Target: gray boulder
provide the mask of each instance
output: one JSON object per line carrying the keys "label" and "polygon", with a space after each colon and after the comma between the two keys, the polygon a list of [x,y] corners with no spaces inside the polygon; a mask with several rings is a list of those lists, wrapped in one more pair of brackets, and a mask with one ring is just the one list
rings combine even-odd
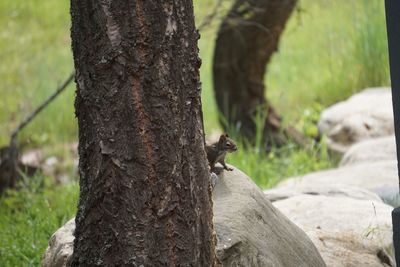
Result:
{"label": "gray boulder", "polygon": [[396,148],[395,135],[384,137],[367,140],[357,143],[351,146],[349,150],[345,153],[340,163],[340,166],[345,166],[357,164],[362,163],[373,163],[379,161],[396,160]]}
{"label": "gray boulder", "polygon": [[379,189],[383,187],[393,187],[398,186],[397,165],[397,161],[393,160],[389,161],[380,161],[372,164],[370,163],[357,164],[344,167],[311,173],[301,177],[290,178],[278,184],[278,187],[316,186],[321,187],[326,187],[333,186],[337,187],[348,186],[353,186],[358,187],[372,191],[379,195],[380,191]]}
{"label": "gray boulder", "polygon": [[391,207],[378,201],[364,200],[360,200],[344,197],[312,196],[310,195],[300,195],[280,201],[273,202],[276,207],[306,232],[318,249],[327,265],[334,267],[383,266],[394,266],[392,255],[392,246]]}
{"label": "gray boulder", "polygon": [[[245,266],[302,267],[322,267],[326,265],[315,247],[305,233],[282,214],[266,199],[262,191],[242,172],[236,168],[231,172],[224,171],[220,173],[218,182],[213,191],[214,209],[214,225],[217,236],[217,254],[224,266]],[[75,226],[73,219],[54,234],[51,240],[64,240],[65,242],[50,242],[43,259],[42,266],[64,266],[68,257],[72,252],[72,235]],[[60,256],[59,251],[64,251]],[[62,260],[57,259],[62,256]]]}
{"label": "gray boulder", "polygon": [[318,195],[334,197],[347,197],[364,200],[371,200],[379,202],[382,202],[381,198],[376,194],[368,190],[357,187],[351,186],[333,184],[323,185],[324,186],[318,185],[305,185],[279,187],[263,191],[265,195],[271,202],[282,200],[296,196],[301,195],[311,195],[315,196]]}
{"label": "gray boulder", "polygon": [[318,124],[319,131],[328,136],[328,146],[333,151],[342,154],[353,144],[363,140],[384,136],[393,135],[394,131],[393,114],[392,107],[391,92],[389,88],[370,88],[354,95],[347,100],[336,104],[328,108],[322,112],[320,120]]}
{"label": "gray boulder", "polygon": [[224,266],[319,266],[326,266],[314,246],[302,231],[298,228],[277,210],[272,205],[265,197],[262,191],[243,173],[235,168],[232,172],[224,172],[220,175],[220,179],[214,190],[214,225],[217,235],[218,240],[217,247],[217,254]]}

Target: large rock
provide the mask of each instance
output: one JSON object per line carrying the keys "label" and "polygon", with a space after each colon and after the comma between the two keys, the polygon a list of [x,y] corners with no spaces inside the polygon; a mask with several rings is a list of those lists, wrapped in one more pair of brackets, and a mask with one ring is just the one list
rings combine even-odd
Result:
{"label": "large rock", "polygon": [[344,166],[357,164],[362,163],[373,163],[379,161],[392,160],[396,160],[396,148],[395,135],[384,137],[367,140],[357,143],[351,146],[349,150],[345,153],[340,163],[340,166]]}
{"label": "large rock", "polygon": [[398,186],[397,165],[397,161],[392,160],[390,161],[382,161],[371,164],[372,163],[367,163],[347,166],[339,168],[316,172],[300,177],[289,178],[278,184],[279,187],[313,186],[326,187],[333,186],[337,187],[346,186],[354,186],[373,191],[379,195],[380,190],[379,189],[383,187],[391,187]]}
{"label": "large rock", "polygon": [[318,126],[320,132],[328,136],[328,146],[334,151],[343,154],[351,145],[360,141],[372,138],[393,135],[394,131],[394,126],[391,93],[390,88],[371,88],[354,95],[347,100],[336,104],[323,111]]}
{"label": "large rock", "polygon": [[243,173],[236,169],[231,172],[224,172],[220,175],[220,179],[213,192],[214,200],[214,226],[216,230],[218,239],[217,250],[217,254],[225,266],[319,266],[326,266],[313,245],[303,232],[272,206],[272,205],[265,197],[262,191]]}
{"label": "large rock", "polygon": [[380,202],[365,200],[360,200],[344,197],[334,197],[320,196],[300,195],[285,200],[273,202],[275,206],[307,233],[317,247],[327,265],[337,267],[357,267],[361,266],[370,267],[395,266],[391,257],[392,253],[391,207]]}
{"label": "large rock", "polygon": [[73,244],[74,238],[73,233],[75,229],[75,219],[71,219],[62,227],[53,234],[49,242],[49,245],[44,254],[42,258],[42,267],[63,267],[67,266],[67,263],[73,251]]}
{"label": "large rock", "polygon": [[[301,267],[321,267],[326,266],[323,260],[314,245],[304,232],[278,211],[265,197],[262,191],[244,174],[235,168],[232,172],[223,171],[213,193],[214,203],[214,225],[217,235],[217,254],[224,266],[246,266]],[[75,226],[73,221],[71,221],[55,233],[51,240],[64,240],[64,242],[50,242],[49,247],[44,255],[43,266],[64,266],[68,257],[72,252],[72,235]],[[60,256],[59,251],[64,251]],[[58,257],[62,257],[61,261]]]}
{"label": "large rock", "polygon": [[300,186],[302,185],[280,187],[269,189],[264,191],[265,196],[272,202],[282,200],[296,196],[301,195],[312,195],[314,196],[318,195],[336,197],[349,197],[362,200],[371,200],[379,202],[383,202],[377,194],[365,189],[360,188],[358,187],[342,185],[329,184],[327,185],[308,185]]}

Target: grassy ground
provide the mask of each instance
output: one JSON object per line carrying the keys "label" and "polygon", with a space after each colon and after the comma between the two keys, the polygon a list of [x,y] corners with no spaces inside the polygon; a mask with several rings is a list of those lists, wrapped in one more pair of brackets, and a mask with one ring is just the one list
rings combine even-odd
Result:
{"label": "grassy ground", "polygon": [[41,256],[48,244],[48,241],[53,232],[75,215],[78,196],[78,185],[74,183],[61,187],[54,186],[50,179],[45,179],[40,176],[36,176],[34,180],[21,190],[8,192],[7,197],[2,198],[0,202],[0,266],[8,266],[12,267],[21,266],[40,266]]}
{"label": "grassy ground", "polygon": [[[385,85],[389,83],[383,1],[359,0],[340,0],[336,1],[322,0],[301,0],[298,9],[292,17],[282,39],[279,52],[273,57],[266,76],[267,93],[276,107],[286,119],[309,135],[315,133],[315,123],[322,108],[344,98],[365,87]],[[2,0],[0,4],[0,78],[1,82],[0,91],[0,146],[6,145],[11,131],[24,116],[50,94],[59,83],[68,76],[73,67],[69,36],[69,0]],[[53,177],[44,178],[39,175],[20,192],[12,191],[0,199],[0,266],[37,266],[51,234],[75,213],[78,190],[76,182],[65,186],[56,186]],[[229,155],[228,161],[244,171],[262,187],[271,187],[283,178],[333,166],[324,145],[316,145],[312,151],[303,151],[290,145],[266,155],[255,149],[241,149],[235,154]],[[19,140],[22,145],[28,148],[47,146],[56,148],[59,144],[77,141],[77,128],[73,110],[74,87],[70,87],[22,133]],[[201,76],[203,87],[203,105],[206,131],[209,135],[219,130],[215,102],[213,98],[211,65],[214,42],[218,20],[203,30],[199,45],[202,59]],[[204,16],[210,12],[215,0],[195,0],[196,21],[200,22]],[[225,0],[221,10],[226,11],[232,2]],[[54,151],[55,155],[62,152]]]}

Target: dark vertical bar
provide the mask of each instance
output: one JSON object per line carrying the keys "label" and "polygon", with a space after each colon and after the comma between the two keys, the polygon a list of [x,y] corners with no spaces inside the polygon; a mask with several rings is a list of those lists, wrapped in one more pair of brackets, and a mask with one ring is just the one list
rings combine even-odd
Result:
{"label": "dark vertical bar", "polygon": [[[400,157],[400,0],[385,0],[386,19],[388,40],[389,54],[390,67],[392,90],[392,98],[393,106],[397,153],[398,165],[398,175],[400,172],[400,167],[399,163]],[[395,208],[392,213],[393,233],[393,239],[395,251],[396,262],[397,266],[400,266],[400,208]]]}
{"label": "dark vertical bar", "polygon": [[398,160],[399,160],[400,148],[400,141],[398,137],[400,137],[400,71],[400,0],[385,0],[386,16],[388,39],[390,66],[392,90],[392,97],[394,113],[396,139]]}

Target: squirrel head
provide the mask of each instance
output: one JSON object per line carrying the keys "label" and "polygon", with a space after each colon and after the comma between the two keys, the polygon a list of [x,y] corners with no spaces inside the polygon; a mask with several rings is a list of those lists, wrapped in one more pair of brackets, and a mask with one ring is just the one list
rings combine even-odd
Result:
{"label": "squirrel head", "polygon": [[232,139],[229,138],[228,134],[224,133],[226,134],[222,134],[219,139],[219,147],[223,150],[228,152],[232,152],[237,151],[237,147],[235,143]]}

